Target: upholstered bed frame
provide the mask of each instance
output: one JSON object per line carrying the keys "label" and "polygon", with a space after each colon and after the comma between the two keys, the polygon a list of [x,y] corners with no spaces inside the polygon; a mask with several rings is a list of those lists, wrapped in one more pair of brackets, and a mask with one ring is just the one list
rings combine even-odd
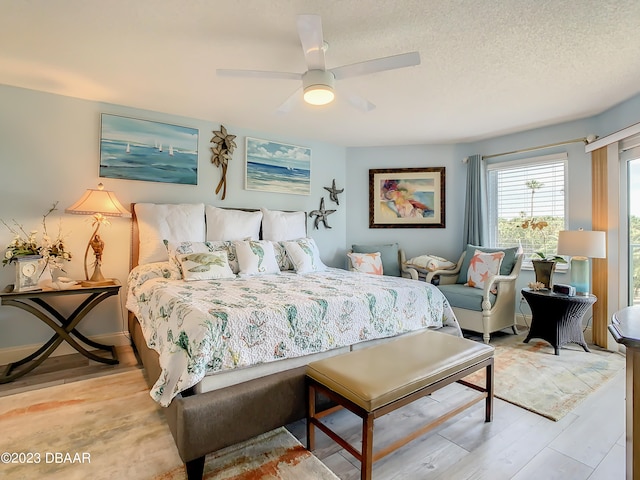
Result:
{"label": "upholstered bed frame", "polygon": [[[235,444],[276,428],[304,418],[306,414],[305,379],[306,366],[302,366],[217,390],[196,394],[189,390],[177,395],[168,407],[163,408],[180,456],[185,463],[188,479],[202,479],[205,455],[230,445]],[[132,342],[146,370],[147,383],[152,387],[161,372],[158,353],[147,346],[140,326],[135,316],[129,311],[128,325]],[[132,207],[132,226],[131,269],[137,265],[139,250],[139,235],[134,204]],[[442,332],[454,327],[443,327]]]}

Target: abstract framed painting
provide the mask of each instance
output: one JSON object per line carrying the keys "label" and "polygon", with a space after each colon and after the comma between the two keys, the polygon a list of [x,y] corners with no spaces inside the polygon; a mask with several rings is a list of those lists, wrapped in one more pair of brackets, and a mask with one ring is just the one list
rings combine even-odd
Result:
{"label": "abstract framed painting", "polygon": [[100,164],[100,177],[193,185],[197,185],[198,149],[198,129],[108,114],[101,114]]}
{"label": "abstract framed painting", "polygon": [[445,228],[445,167],[434,167],[432,168],[374,169],[369,170],[369,228]]}
{"label": "abstract framed painting", "polygon": [[306,195],[310,195],[311,155],[311,149],[307,147],[296,146],[272,141],[246,137],[246,166],[245,189],[249,190]]}

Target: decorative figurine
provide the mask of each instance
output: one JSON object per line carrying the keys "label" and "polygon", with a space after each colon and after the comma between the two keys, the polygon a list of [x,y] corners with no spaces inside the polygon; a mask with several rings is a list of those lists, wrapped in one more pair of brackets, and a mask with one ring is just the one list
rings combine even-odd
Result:
{"label": "decorative figurine", "polygon": [[310,216],[315,217],[314,222],[314,228],[318,229],[319,223],[321,220],[327,230],[333,228],[327,224],[327,216],[331,214],[336,212],[336,210],[326,210],[325,208],[324,197],[321,198],[320,206],[318,210],[314,210],[309,213]]}
{"label": "decorative figurine", "polygon": [[211,162],[217,167],[221,167],[222,171],[221,178],[216,188],[215,193],[218,194],[222,188],[222,194],[221,199],[224,200],[226,196],[226,177],[228,165],[228,161],[231,160],[233,152],[237,145],[234,140],[237,136],[228,134],[226,129],[222,124],[219,131],[213,131],[214,135],[210,142],[215,145],[211,147],[212,155]]}
{"label": "decorative figurine", "polygon": [[337,189],[336,187],[336,183],[335,179],[333,179],[331,187],[322,187],[330,193],[329,198],[330,196],[330,200],[334,201],[335,203],[339,205],[339,203],[338,194],[343,193],[345,189]]}

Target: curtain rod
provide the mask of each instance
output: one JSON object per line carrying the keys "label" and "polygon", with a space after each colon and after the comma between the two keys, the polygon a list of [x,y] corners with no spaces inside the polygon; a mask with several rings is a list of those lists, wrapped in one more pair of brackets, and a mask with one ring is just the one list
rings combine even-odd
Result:
{"label": "curtain rod", "polygon": [[596,140],[597,136],[592,134],[585,137],[564,141],[545,145],[533,147],[507,152],[484,156],[482,156],[482,159],[486,159],[493,158],[501,156],[538,150],[558,146],[574,143],[582,142],[588,144]]}
{"label": "curtain rod", "polygon": [[[588,135],[588,136],[570,140],[539,146],[522,149],[490,155],[486,155],[482,156],[483,160],[502,156],[539,150],[548,148],[558,146],[574,143],[582,142],[586,145],[595,141],[598,137],[593,134]],[[467,163],[469,157],[465,157],[463,160],[463,163]]]}

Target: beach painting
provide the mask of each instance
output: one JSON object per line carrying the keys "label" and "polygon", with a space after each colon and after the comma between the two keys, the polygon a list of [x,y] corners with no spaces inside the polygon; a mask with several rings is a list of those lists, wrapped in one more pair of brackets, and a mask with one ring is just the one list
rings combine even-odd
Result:
{"label": "beach painting", "polygon": [[311,148],[285,144],[271,141],[246,137],[246,168],[245,189],[302,195],[310,195],[311,153]]}
{"label": "beach painting", "polygon": [[100,164],[100,177],[193,185],[197,185],[198,149],[198,129],[108,114],[101,114]]}
{"label": "beach painting", "polygon": [[370,228],[415,228],[426,227],[445,228],[445,167],[429,168],[380,169],[369,170],[370,222]]}

